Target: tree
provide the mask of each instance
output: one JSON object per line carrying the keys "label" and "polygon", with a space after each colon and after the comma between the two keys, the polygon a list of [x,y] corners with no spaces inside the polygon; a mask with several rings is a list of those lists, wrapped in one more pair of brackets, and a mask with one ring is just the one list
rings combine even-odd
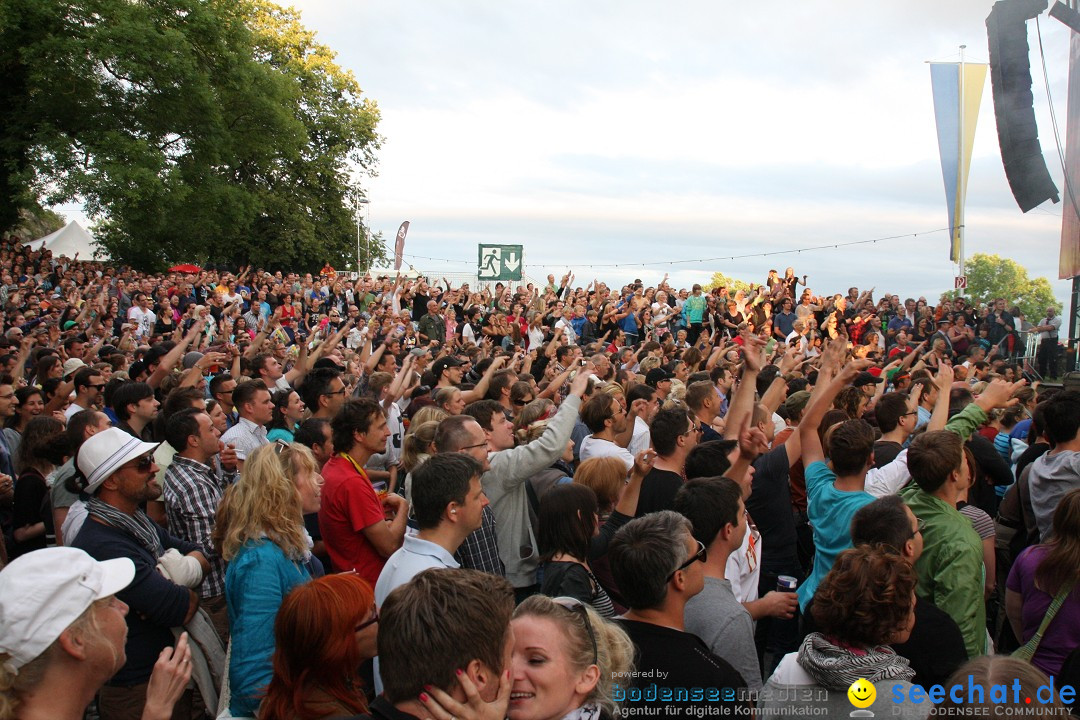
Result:
{"label": "tree", "polygon": [[[1049,282],[1045,277],[1029,278],[1027,270],[1012,259],[979,253],[968,259],[966,264],[967,288],[962,294],[977,302],[988,303],[998,298],[1004,298],[1008,307],[1018,306],[1029,319],[1034,318],[1033,322],[1044,315],[1047,307],[1054,306],[1060,313],[1061,305],[1055,298]],[[955,297],[962,293],[954,292],[949,295]]]}
{"label": "tree", "polygon": [[[39,197],[49,204],[82,199],[100,242],[115,260],[150,269],[181,260],[316,269],[327,261],[339,267],[355,255],[355,222],[346,196],[357,188],[349,173],[372,174],[376,162],[378,107],[362,95],[354,76],[334,63],[334,54],[301,25],[297,13],[261,0],[163,0],[148,3],[126,0],[8,0],[0,11],[0,66],[13,81],[0,84],[0,112],[5,122],[0,135],[0,191],[13,207],[26,207]],[[13,221],[0,211],[0,227],[10,227]]]}
{"label": "tree", "polygon": [[34,240],[45,236],[63,228],[66,224],[66,219],[61,215],[51,210],[43,208],[35,204],[31,209],[24,209],[19,212],[19,223],[14,229],[19,238],[23,240]]}
{"label": "tree", "polygon": [[720,272],[714,272],[709,282],[704,288],[707,292],[715,288],[720,287],[726,287],[732,296],[739,290],[749,293],[750,289],[749,283],[738,279],[731,278]]}

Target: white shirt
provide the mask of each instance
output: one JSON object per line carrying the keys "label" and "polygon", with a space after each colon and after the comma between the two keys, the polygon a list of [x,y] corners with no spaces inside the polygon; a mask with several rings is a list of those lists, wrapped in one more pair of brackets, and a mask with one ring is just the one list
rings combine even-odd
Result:
{"label": "white shirt", "polygon": [[1038,336],[1039,340],[1055,339],[1059,336],[1062,320],[1060,315],[1057,315],[1053,318],[1044,317],[1040,322],[1039,325],[1051,325],[1055,328],[1053,332],[1047,331],[1039,331]]}
{"label": "white shirt", "polygon": [[266,428],[253,422],[246,418],[241,417],[236,424],[231,427],[221,436],[220,441],[226,444],[235,444],[237,459],[246,460],[247,456],[263,445],[268,444]]}
{"label": "white shirt", "polygon": [[132,306],[128,312],[128,319],[136,325],[136,339],[148,337],[152,334],[154,326],[156,322],[156,315],[149,310],[144,310],[137,306]]}
{"label": "white shirt", "polygon": [[568,344],[572,346],[577,344],[577,338],[576,333],[573,328],[571,322],[564,318],[556,322],[554,328],[563,328],[563,335],[568,339]]}
{"label": "white shirt", "polygon": [[618,457],[625,462],[628,474],[634,465],[634,458],[627,449],[619,446],[615,443],[604,439],[597,439],[592,434],[583,439],[579,452],[579,457],[581,461],[596,457]]}
{"label": "white shirt", "polygon": [[649,427],[645,420],[640,417],[635,417],[635,424],[632,437],[627,449],[631,456],[635,457],[641,452],[649,448],[651,441],[651,437]]}
{"label": "white shirt", "polygon": [[805,353],[807,349],[807,340],[805,335],[794,330],[786,336],[785,340],[789,345],[793,339],[799,338],[799,343],[797,351],[799,353]]}
{"label": "white shirt", "polygon": [[[419,573],[428,569],[458,569],[460,566],[446,549],[436,544],[413,535],[405,535],[402,547],[395,551],[387,560],[380,574],[374,589],[375,603],[377,607],[381,607],[390,593],[398,587],[407,583]],[[375,657],[374,676],[377,694],[381,694],[383,689],[379,667],[379,658]]]}
{"label": "white shirt", "polygon": [[761,536],[747,514],[748,530],[744,536],[743,542],[737,551],[729,555],[725,569],[725,577],[731,584],[733,593],[739,602],[749,602],[758,599],[758,588],[760,576],[761,552]]}

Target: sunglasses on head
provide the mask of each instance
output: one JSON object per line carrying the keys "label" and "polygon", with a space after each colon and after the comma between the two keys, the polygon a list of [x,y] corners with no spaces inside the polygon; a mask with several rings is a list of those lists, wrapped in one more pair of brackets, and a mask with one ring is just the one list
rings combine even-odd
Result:
{"label": "sunglasses on head", "polygon": [[593,653],[593,659],[592,664],[598,664],[598,647],[595,632],[584,604],[576,598],[568,597],[558,597],[553,599],[554,602],[572,613],[580,615],[591,642]]}

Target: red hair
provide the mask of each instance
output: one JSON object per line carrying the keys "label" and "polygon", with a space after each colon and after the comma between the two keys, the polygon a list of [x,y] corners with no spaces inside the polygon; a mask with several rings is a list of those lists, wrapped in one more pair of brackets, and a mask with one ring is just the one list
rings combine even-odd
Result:
{"label": "red hair", "polygon": [[355,638],[355,627],[368,616],[374,604],[374,595],[367,582],[354,573],[325,576],[294,588],[280,606],[275,623],[275,652],[273,658],[273,674],[258,716],[270,720],[315,720],[326,716],[327,701],[312,701],[312,691],[319,690],[351,713],[366,714],[368,710],[365,696],[360,687],[358,669],[362,662]]}

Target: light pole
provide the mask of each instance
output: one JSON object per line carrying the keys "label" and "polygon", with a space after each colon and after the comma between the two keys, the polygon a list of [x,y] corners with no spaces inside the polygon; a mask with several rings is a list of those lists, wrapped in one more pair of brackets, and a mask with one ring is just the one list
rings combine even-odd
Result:
{"label": "light pole", "polygon": [[358,194],[355,197],[355,217],[357,230],[356,263],[358,277],[360,277],[361,237],[361,220],[360,205],[368,206],[369,201]]}

